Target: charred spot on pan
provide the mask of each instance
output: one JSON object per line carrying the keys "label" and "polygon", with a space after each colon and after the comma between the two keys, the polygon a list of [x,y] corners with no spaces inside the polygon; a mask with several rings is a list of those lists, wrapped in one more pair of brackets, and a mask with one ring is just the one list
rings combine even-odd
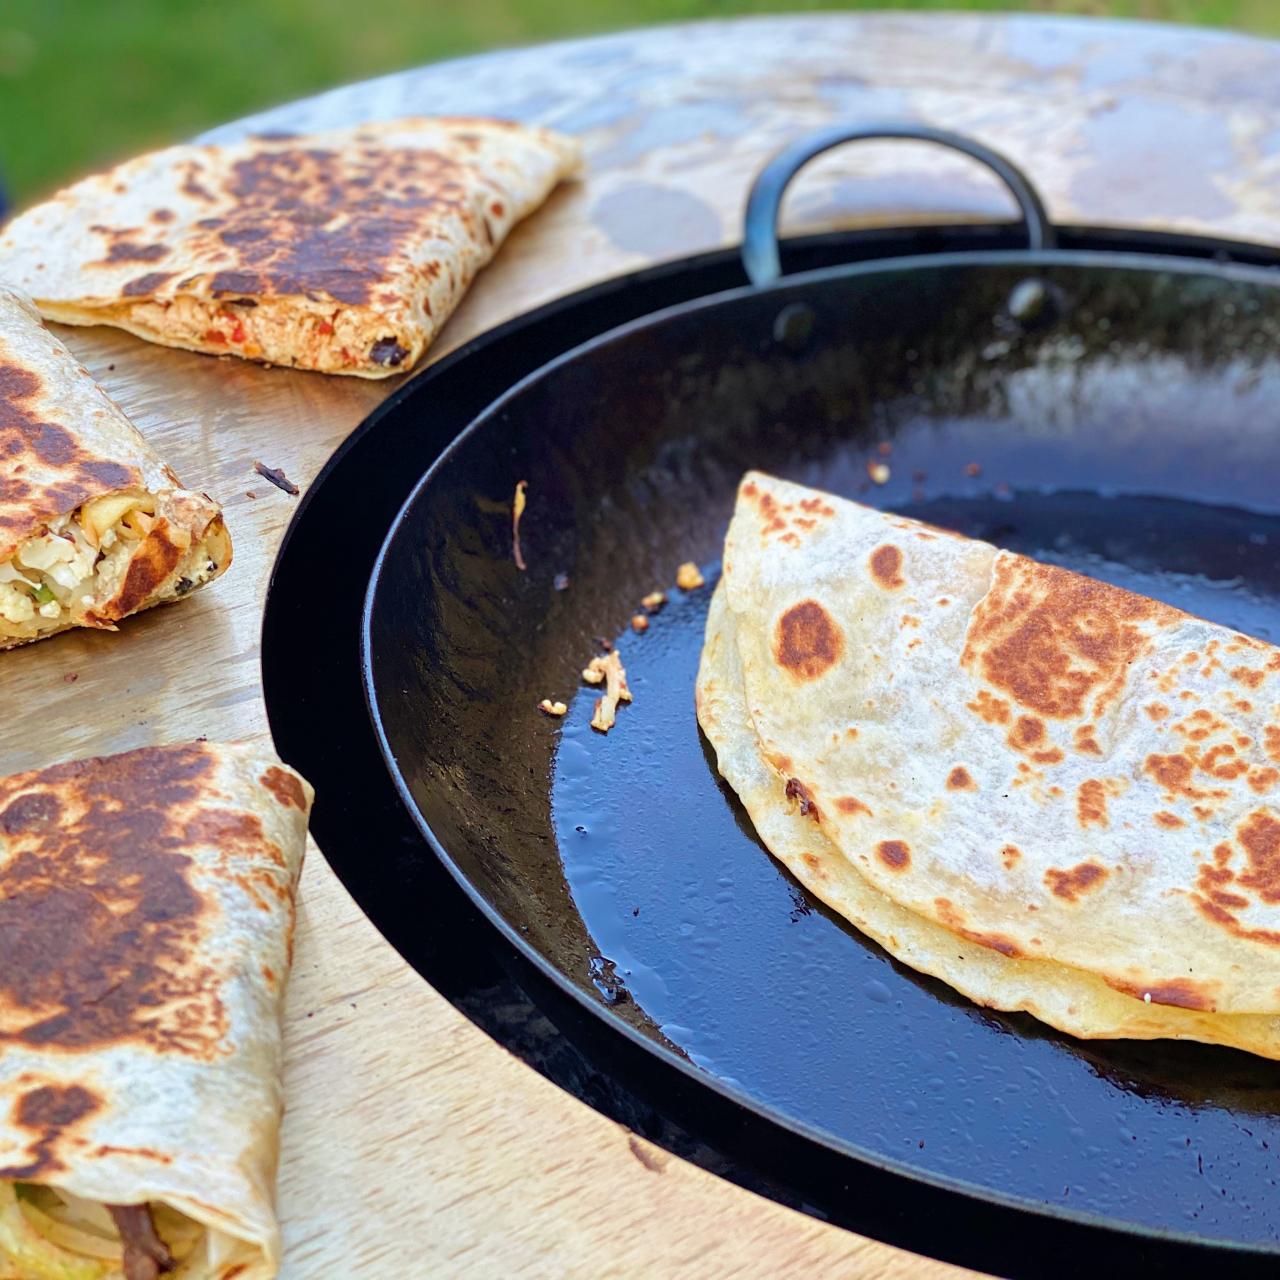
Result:
{"label": "charred spot on pan", "polygon": [[409,350],[403,346],[393,337],[384,337],[375,342],[369,351],[370,359],[376,363],[384,366],[395,367],[399,366],[409,354]]}
{"label": "charred spot on pan", "polygon": [[947,779],[947,786],[949,790],[977,790],[977,784],[963,765],[957,765],[950,772]]}
{"label": "charred spot on pan", "polygon": [[844,649],[843,633],[824,607],[817,600],[807,599],[793,606],[784,613],[777,624],[774,640],[774,655],[778,664],[798,679],[807,681],[819,678],[840,659]]}
{"label": "charred spot on pan", "polygon": [[905,579],[902,574],[903,556],[901,550],[893,544],[884,544],[874,549],[869,558],[869,566],[872,577],[879,586],[887,590],[895,590],[905,586]]}
{"label": "charred spot on pan", "polygon": [[1065,901],[1074,903],[1084,894],[1090,891],[1101,883],[1108,874],[1105,868],[1098,864],[1086,861],[1068,870],[1049,868],[1045,874],[1045,882],[1055,896]]}
{"label": "charred spot on pan", "polygon": [[910,848],[904,841],[898,840],[880,841],[876,847],[876,853],[883,864],[895,871],[905,870],[910,864]]}
{"label": "charred spot on pan", "polygon": [[788,801],[799,800],[799,811],[802,816],[812,817],[815,822],[821,822],[821,813],[809,788],[797,778],[791,777],[787,782],[785,788],[785,796]]}

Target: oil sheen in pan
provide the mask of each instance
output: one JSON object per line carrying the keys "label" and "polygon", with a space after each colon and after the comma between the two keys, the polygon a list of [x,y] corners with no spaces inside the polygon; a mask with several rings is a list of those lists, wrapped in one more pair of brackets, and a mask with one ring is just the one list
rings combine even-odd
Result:
{"label": "oil sheen in pan", "polygon": [[[693,689],[713,576],[705,589],[687,594],[676,591],[645,634],[619,636],[634,697],[607,738],[587,727],[596,690],[583,688],[566,718],[553,781],[553,815],[567,881],[591,935],[630,998],[699,1066],[831,1135],[931,1172],[1000,1189],[1013,1184],[1051,1204],[1181,1231],[1240,1235],[1243,1216],[1259,1243],[1277,1240],[1273,1203],[1280,1177],[1280,1067],[1231,1051],[1186,1044],[1072,1041],[1025,1016],[980,1010],[941,984],[905,969],[811,898],[761,847],[695,723]],[[1280,518],[1173,499],[1038,493],[928,500],[900,511],[1127,587],[1261,638],[1280,640]],[[1198,1189],[1186,1203],[1169,1199],[1167,1181],[1143,1177],[1153,1163],[1186,1162],[1197,1178],[1173,1181]]]}

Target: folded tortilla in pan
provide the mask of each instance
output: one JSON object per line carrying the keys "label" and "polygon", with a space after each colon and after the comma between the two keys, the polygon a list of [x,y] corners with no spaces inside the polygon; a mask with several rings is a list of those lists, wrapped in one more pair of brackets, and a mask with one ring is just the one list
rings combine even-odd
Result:
{"label": "folded tortilla in pan", "polygon": [[295,890],[303,855],[312,790],[299,776],[253,745],[194,743],[56,766],[0,780],[0,1279],[15,1280],[152,1280],[162,1272],[187,1280],[266,1280],[277,1273],[280,1244],[273,1206],[281,1106],[280,1010],[291,957]]}
{"label": "folded tortilla in pan", "polygon": [[697,683],[699,719],[765,843],[808,888],[897,957],[990,1007],[1024,1010],[1077,1037],[1194,1038],[1280,1058],[1280,872],[1276,871],[1280,653],[1272,647],[1105,584],[754,473],[742,483]]}
{"label": "folded tortilla in pan", "polygon": [[231,561],[231,545],[218,506],[205,495],[184,490],[127,419],[19,294],[0,286],[0,649],[10,648],[75,626],[112,629],[120,619],[153,605],[178,598],[218,576]]}
{"label": "folded tortilla in pan", "polygon": [[418,360],[458,303],[477,271],[491,259],[513,226],[541,205],[558,182],[579,167],[578,143],[551,131],[485,118],[400,119],[310,135],[257,137],[229,145],[183,145],[152,153],[77,183],[17,217],[0,236],[0,279],[30,293],[46,317],[69,324],[112,324],[160,344],[308,369],[376,378],[406,371]]}

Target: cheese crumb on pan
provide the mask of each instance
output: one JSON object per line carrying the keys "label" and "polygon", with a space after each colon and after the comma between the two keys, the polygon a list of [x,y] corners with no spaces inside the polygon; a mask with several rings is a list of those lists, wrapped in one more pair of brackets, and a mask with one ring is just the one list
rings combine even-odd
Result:
{"label": "cheese crumb on pan", "polygon": [[513,558],[517,568],[522,572],[526,571],[527,567],[523,557],[520,539],[520,522],[526,506],[526,499],[527,481],[521,480],[516,484],[513,501],[512,516],[512,532]]}
{"label": "cheese crumb on pan", "polygon": [[632,702],[632,696],[628,687],[626,672],[621,661],[620,653],[616,649],[603,657],[594,658],[588,669],[602,671],[606,684],[606,693],[596,702],[591,724],[593,729],[606,733],[616,723],[616,713],[619,702]]}
{"label": "cheese crumb on pan", "polygon": [[561,701],[553,701],[547,698],[543,698],[538,705],[538,709],[549,716],[556,717],[563,717],[567,712],[567,705]]}
{"label": "cheese crumb on pan", "polygon": [[638,633],[646,631],[649,626],[649,620],[644,614],[636,614],[631,619],[630,624],[633,630]]}
{"label": "cheese crumb on pan", "polygon": [[696,563],[692,562],[685,562],[679,566],[676,575],[676,584],[682,591],[690,591],[698,589],[705,585],[705,580]]}
{"label": "cheese crumb on pan", "polygon": [[664,591],[658,590],[645,596],[641,602],[642,607],[649,613],[655,613],[661,609],[667,602],[667,596]]}

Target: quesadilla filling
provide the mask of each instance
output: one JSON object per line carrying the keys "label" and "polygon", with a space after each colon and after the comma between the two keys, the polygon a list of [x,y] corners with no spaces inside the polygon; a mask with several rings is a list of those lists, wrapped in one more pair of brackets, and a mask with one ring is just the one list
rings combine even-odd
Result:
{"label": "quesadilla filling", "polygon": [[164,1204],[104,1205],[56,1188],[32,1184],[0,1182],[0,1277],[18,1277],[25,1280],[153,1280],[164,1274],[181,1273],[181,1264],[195,1253],[205,1233],[205,1227]]}
{"label": "quesadilla filling", "polygon": [[221,349],[251,359],[287,366],[298,365],[330,372],[372,367],[389,373],[411,368],[421,351],[419,342],[399,333],[382,318],[329,304],[309,306],[297,299],[238,299],[226,302],[180,294],[170,300],[146,299],[112,309],[112,321],[141,334],[205,351]]}
{"label": "quesadilla filling", "polygon": [[[162,579],[180,568],[185,575],[178,583],[181,595],[213,576],[220,567],[197,546],[193,548],[191,535],[174,516],[185,496],[179,493],[155,495],[131,491],[106,494],[47,524],[21,544],[8,560],[0,562],[0,642],[33,639],[73,624],[110,629],[118,619],[140,607]],[[132,584],[130,570],[136,559],[144,559],[149,571]]]}

